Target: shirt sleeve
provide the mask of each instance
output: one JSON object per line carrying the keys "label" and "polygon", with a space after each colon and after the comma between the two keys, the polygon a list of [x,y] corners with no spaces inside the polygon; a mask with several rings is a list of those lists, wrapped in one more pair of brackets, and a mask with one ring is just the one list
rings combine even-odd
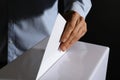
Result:
{"label": "shirt sleeve", "polygon": [[69,10],[72,10],[78,12],[81,16],[85,18],[90,10],[92,5],[91,2],[91,0],[64,0],[64,10],[65,12]]}

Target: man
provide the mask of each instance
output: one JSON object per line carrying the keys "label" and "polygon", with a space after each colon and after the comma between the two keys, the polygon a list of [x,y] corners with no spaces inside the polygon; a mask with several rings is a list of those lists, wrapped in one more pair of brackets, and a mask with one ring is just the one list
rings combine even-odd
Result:
{"label": "man", "polygon": [[[40,41],[49,36],[52,30],[52,28],[54,24],[54,22],[58,13],[58,6],[60,10],[61,8],[62,14],[67,21],[64,32],[63,33],[60,41],[61,41],[60,49],[63,51],[67,50],[70,46],[71,46],[85,34],[87,30],[87,26],[85,20],[85,18],[89,11],[91,7],[91,3],[90,0],[59,0],[59,2],[58,4],[58,0],[13,0],[13,2],[10,1],[8,9],[9,20],[8,27],[8,61],[10,62],[17,58],[18,56],[23,54],[24,52],[32,47]],[[59,4],[59,6],[57,5]]]}

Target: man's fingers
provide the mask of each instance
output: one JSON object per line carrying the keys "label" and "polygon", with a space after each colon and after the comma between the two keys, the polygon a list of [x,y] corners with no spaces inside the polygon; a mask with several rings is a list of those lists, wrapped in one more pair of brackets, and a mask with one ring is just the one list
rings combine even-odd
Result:
{"label": "man's fingers", "polygon": [[71,47],[72,45],[73,44],[77,41],[85,34],[87,30],[86,25],[86,23],[83,23],[76,26],[76,27],[79,26],[78,30],[75,28],[74,31],[76,31],[76,35],[75,32],[73,35],[73,31],[67,40],[66,41],[66,42],[61,43],[60,48],[64,51]]}
{"label": "man's fingers", "polygon": [[72,44],[73,44],[77,41],[79,40],[81,33],[82,35],[82,30],[80,30],[76,35],[76,37],[75,35],[72,39],[71,37],[72,40],[68,39],[66,42],[62,42],[60,46],[60,49],[63,51],[67,50],[68,48],[72,46]]}
{"label": "man's fingers", "polygon": [[[82,30],[83,25],[84,27],[84,23],[82,19],[79,19],[78,21],[77,19],[76,26],[72,32],[71,33],[71,34],[66,42],[70,43],[73,39],[76,35],[77,37],[77,33],[78,34],[80,30]],[[79,34],[79,36],[80,36],[80,35]]]}
{"label": "man's fingers", "polygon": [[69,37],[70,36],[72,31],[74,30],[76,23],[76,22],[78,18],[76,15],[77,14],[73,14],[71,19],[67,22],[66,26],[61,38],[61,42],[66,42],[66,41]]}
{"label": "man's fingers", "polygon": [[68,49],[70,47],[77,41],[86,33],[87,29],[86,23],[83,17],[82,17],[77,13],[73,13],[71,17],[71,19],[69,16],[69,20],[68,20],[62,35],[60,41],[61,41],[60,48],[63,52],[64,51]]}
{"label": "man's fingers", "polygon": [[68,23],[67,22],[66,27],[63,33],[61,38],[61,42],[66,42],[66,41],[69,37],[71,33],[74,28],[74,26]]}

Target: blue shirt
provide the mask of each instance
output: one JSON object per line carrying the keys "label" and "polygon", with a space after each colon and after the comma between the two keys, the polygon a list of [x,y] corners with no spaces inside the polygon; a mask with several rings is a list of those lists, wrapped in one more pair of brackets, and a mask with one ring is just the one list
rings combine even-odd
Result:
{"label": "blue shirt", "polygon": [[[49,36],[50,36],[50,34],[52,30],[52,28],[54,24],[54,22],[58,13],[58,0],[55,0],[55,1],[50,7],[43,10],[42,13],[35,16],[30,17],[23,19],[16,20],[15,22],[10,21],[8,25],[8,62],[10,62],[17,58],[18,56],[23,54],[23,52],[31,48],[40,41]],[[77,12],[82,16],[85,18],[89,11],[91,7],[91,3],[90,0],[64,0],[64,12],[68,10],[73,10]],[[44,3],[44,0],[43,0],[41,0],[41,3],[38,3],[41,7],[39,7],[41,11],[41,9],[43,5],[44,7],[44,5],[51,4],[49,3]],[[49,2],[49,0],[47,1]],[[42,2],[42,1],[43,1],[43,4]],[[22,7],[22,4],[21,5]]]}

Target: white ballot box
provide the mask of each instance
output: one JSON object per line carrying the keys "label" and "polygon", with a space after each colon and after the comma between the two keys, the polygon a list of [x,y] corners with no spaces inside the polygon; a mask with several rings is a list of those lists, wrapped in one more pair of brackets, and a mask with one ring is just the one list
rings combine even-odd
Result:
{"label": "white ballot box", "polygon": [[36,45],[32,48],[24,53],[24,54],[20,56],[12,62],[7,65],[0,70],[0,80],[105,80],[106,76],[108,59],[109,55],[109,48],[105,46],[98,45],[84,42],[76,42],[70,49],[65,52],[61,52],[59,49],[60,42],[59,41],[63,30],[66,22],[63,17],[59,14],[58,15],[56,19],[55,24],[52,31],[51,35],[47,38],[46,38],[41,41]]}
{"label": "white ballot box", "polygon": [[[82,42],[78,42],[72,46],[67,53],[63,56],[44,74],[40,80],[105,80],[107,68],[107,65],[109,53],[109,48],[107,47],[102,46],[88,43]],[[44,51],[39,49],[41,46],[40,47],[38,43],[35,47],[28,51],[26,53],[19,57],[11,63],[6,66],[0,70],[0,80],[34,80],[36,79],[39,68],[39,67],[41,60],[41,56],[40,52],[44,52]]]}

